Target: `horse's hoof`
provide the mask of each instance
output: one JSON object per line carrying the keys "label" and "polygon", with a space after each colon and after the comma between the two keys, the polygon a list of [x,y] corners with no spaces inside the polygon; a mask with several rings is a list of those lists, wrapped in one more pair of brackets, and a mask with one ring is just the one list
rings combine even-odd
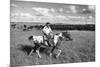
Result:
{"label": "horse's hoof", "polygon": [[52,54],[50,52],[50,57],[52,57]]}
{"label": "horse's hoof", "polygon": [[31,54],[28,54],[28,56],[31,56]]}
{"label": "horse's hoof", "polygon": [[40,56],[39,58],[41,59],[43,57]]}
{"label": "horse's hoof", "polygon": [[55,56],[56,60],[59,56]]}

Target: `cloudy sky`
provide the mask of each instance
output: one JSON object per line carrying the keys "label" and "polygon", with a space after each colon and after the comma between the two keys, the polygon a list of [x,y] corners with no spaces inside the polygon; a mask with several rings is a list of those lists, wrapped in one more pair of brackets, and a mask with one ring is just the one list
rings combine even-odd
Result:
{"label": "cloudy sky", "polygon": [[78,20],[83,20],[84,22],[84,19],[92,20],[94,18],[95,12],[95,6],[91,5],[79,5],[69,4],[65,4],[49,3],[40,2],[28,1],[11,1],[11,6],[10,4],[11,8],[11,17],[10,15],[11,19],[11,22],[45,22],[49,21],[53,23],[56,22],[63,22],[65,23],[66,21],[73,20],[73,21]]}

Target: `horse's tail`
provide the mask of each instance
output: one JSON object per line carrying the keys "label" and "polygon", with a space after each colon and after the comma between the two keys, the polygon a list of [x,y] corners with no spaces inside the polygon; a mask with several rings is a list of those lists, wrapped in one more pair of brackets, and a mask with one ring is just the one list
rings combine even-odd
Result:
{"label": "horse's tail", "polygon": [[31,36],[27,39],[29,40],[33,40],[33,36]]}

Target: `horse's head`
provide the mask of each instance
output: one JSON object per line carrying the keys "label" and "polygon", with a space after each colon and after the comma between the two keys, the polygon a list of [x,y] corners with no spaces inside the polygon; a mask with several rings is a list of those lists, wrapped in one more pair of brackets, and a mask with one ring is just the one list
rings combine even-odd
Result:
{"label": "horse's head", "polygon": [[62,40],[68,41],[72,41],[71,35],[67,32],[61,32],[63,33],[58,33],[55,35],[60,36],[58,37]]}
{"label": "horse's head", "polygon": [[29,36],[28,39],[29,40],[33,40],[33,36]]}
{"label": "horse's head", "polygon": [[56,35],[60,38],[58,39],[64,40],[62,39],[66,39],[65,38],[62,33],[57,33]]}
{"label": "horse's head", "polygon": [[72,41],[73,40],[71,36],[68,32],[62,32],[62,34],[65,38],[66,41]]}

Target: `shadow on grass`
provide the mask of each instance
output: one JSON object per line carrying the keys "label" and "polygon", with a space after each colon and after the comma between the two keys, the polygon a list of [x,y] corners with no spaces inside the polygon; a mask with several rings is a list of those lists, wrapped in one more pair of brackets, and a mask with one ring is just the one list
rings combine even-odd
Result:
{"label": "shadow on grass", "polygon": [[[35,46],[29,45],[28,44],[19,44],[20,46],[18,47],[19,50],[27,54],[28,56],[32,50],[32,48],[34,50],[33,53],[36,53],[36,47]],[[40,48],[40,52],[41,54],[44,54],[48,56],[50,56],[50,52],[51,52],[52,47],[42,47]],[[53,59],[58,59],[56,57],[57,54],[55,53],[55,51],[54,51],[52,56]],[[64,56],[64,59],[67,60],[65,59],[65,52],[61,53],[61,57],[62,57],[62,55]],[[56,50],[56,49],[55,50]],[[64,55],[63,55],[64,54]]]}
{"label": "shadow on grass", "polygon": [[[38,47],[34,46],[33,46],[25,44],[18,44],[21,45],[17,48],[20,50],[28,54],[26,55],[30,55],[29,54],[33,48],[34,51],[32,52],[35,53],[36,52],[36,48]],[[45,47],[41,47],[40,49],[40,53],[48,55],[50,51],[50,48]]]}
{"label": "shadow on grass", "polygon": [[34,46],[32,46],[24,44],[18,44],[21,45],[17,48],[20,50],[26,53],[27,53],[28,56],[29,54],[30,53],[33,48],[34,50]]}

